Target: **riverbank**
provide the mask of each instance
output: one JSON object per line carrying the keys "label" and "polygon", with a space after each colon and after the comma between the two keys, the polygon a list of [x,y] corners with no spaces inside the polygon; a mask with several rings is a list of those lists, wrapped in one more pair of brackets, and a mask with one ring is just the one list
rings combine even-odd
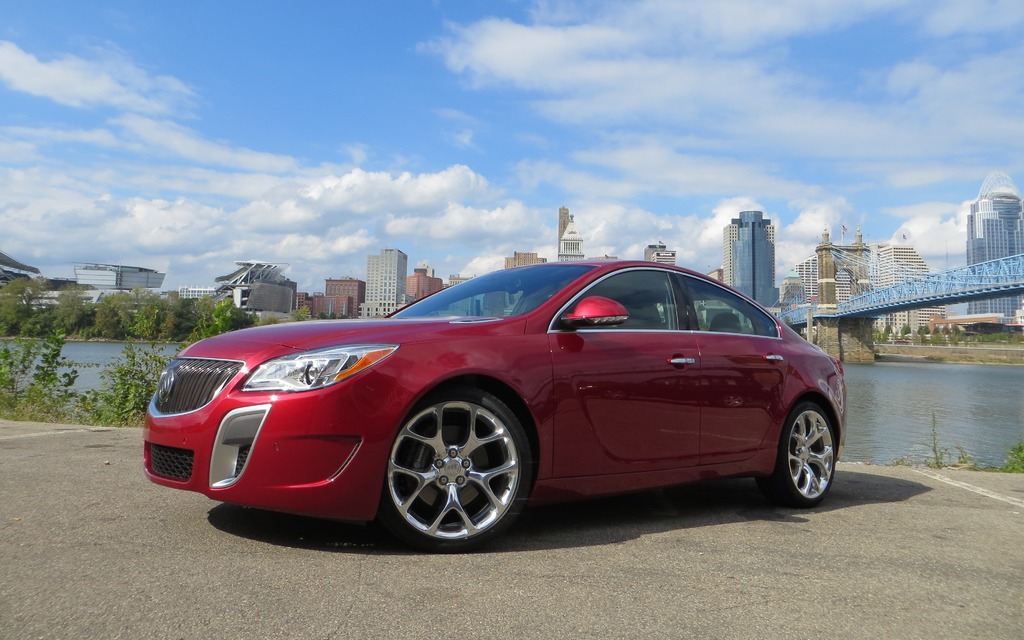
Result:
{"label": "riverbank", "polygon": [[876,343],[874,347],[877,362],[938,362],[964,364],[997,364],[1024,365],[1024,348],[1011,347],[912,345],[900,345]]}

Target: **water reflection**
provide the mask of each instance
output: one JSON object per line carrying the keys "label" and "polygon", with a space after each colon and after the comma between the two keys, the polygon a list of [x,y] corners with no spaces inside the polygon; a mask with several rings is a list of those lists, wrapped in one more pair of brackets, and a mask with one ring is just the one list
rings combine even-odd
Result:
{"label": "water reflection", "polygon": [[955,460],[961,446],[979,465],[994,466],[1002,465],[1010,448],[1024,438],[1024,367],[919,363],[877,363],[865,365],[846,365],[846,376],[849,392],[848,438],[845,460],[878,463],[886,463],[905,458],[917,462],[933,459],[933,416],[939,447]]}

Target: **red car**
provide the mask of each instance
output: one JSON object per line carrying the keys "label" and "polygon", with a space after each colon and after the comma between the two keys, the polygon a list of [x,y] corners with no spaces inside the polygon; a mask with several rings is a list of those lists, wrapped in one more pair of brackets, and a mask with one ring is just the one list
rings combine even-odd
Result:
{"label": "red car", "polygon": [[300,322],[248,329],[204,340],[185,349],[164,371],[146,419],[144,460],[147,476],[157,484],[203,493],[214,500],[324,518],[380,522],[405,543],[430,551],[462,551],[477,547],[505,531],[525,506],[649,489],[717,477],[752,476],[767,496],[786,506],[811,507],[829,492],[844,441],[845,389],[842,366],[744,296],[695,272],[648,262],[560,262],[504,270],[477,277],[412,304],[386,319]]}

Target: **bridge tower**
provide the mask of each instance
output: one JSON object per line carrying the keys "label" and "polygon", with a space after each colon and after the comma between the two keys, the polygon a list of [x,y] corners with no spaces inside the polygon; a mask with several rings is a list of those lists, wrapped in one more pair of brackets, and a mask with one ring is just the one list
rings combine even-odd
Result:
{"label": "bridge tower", "polygon": [[[821,242],[816,248],[818,267],[818,293],[817,316],[808,320],[808,338],[828,353],[845,362],[866,363],[874,361],[873,342],[873,318],[841,318],[835,316],[838,308],[837,276],[838,272],[834,250],[839,249],[845,253],[851,254],[862,263],[869,249],[863,242],[862,231],[858,228],[854,244],[850,246],[837,246],[832,244],[828,230],[823,233]],[[866,279],[868,275],[860,266],[843,267],[857,280]]]}

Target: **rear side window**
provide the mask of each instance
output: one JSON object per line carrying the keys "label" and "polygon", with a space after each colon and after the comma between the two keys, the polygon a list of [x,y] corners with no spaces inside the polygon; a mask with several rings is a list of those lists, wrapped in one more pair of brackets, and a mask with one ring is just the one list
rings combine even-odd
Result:
{"label": "rear side window", "polygon": [[745,299],[726,289],[709,282],[690,276],[683,276],[685,287],[689,291],[696,314],[698,329],[702,331],[751,335],[778,338],[778,326],[769,315]]}

